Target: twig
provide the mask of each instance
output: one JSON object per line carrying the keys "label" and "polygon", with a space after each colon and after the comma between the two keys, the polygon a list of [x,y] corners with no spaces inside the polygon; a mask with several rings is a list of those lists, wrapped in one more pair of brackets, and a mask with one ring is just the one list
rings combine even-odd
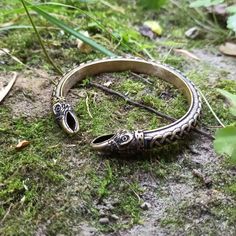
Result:
{"label": "twig", "polygon": [[7,210],[6,214],[5,214],[0,223],[1,224],[3,224],[4,221],[9,214],[11,209],[13,205],[12,202]]}
{"label": "twig", "polygon": [[161,117],[166,119],[168,120],[175,121],[175,119],[170,117],[167,115],[158,111],[153,108],[150,107],[132,100],[125,95],[121,93],[108,88],[104,86],[90,81],[90,85],[91,85],[104,91],[114,95],[118,96],[122,98],[127,102],[135,106],[141,107],[142,108],[146,110],[154,113]]}
{"label": "twig", "polygon": [[206,98],[201,91],[200,89],[199,92],[206,104],[215,118],[222,127],[226,127],[225,126],[218,117],[209,103]]}
{"label": "twig", "polygon": [[[90,81],[90,85],[100,89],[110,94],[115,95],[122,98],[128,103],[135,106],[140,107],[157,115],[168,120],[173,122],[178,120],[165,114],[161,112],[160,112],[153,108],[137,102],[132,100],[123,94],[119,92],[113,90],[101,85]],[[206,132],[197,128],[196,129],[194,126],[193,131],[197,133],[205,136],[211,139],[214,139],[214,137]]]}
{"label": "twig", "polygon": [[147,83],[151,85],[152,85],[152,82],[147,79],[144,78],[140,75],[136,73],[132,72],[131,73],[132,75],[140,79],[141,80],[142,80]]}
{"label": "twig", "polygon": [[88,100],[89,98],[87,94],[86,99],[86,103],[87,111],[91,119],[93,119],[93,117],[90,111],[89,106]]}
{"label": "twig", "polygon": [[47,52],[47,51],[37,29],[33,21],[25,4],[24,0],[21,0],[22,3],[28,17],[32,25],[39,42],[40,45],[46,57],[46,58],[48,61],[53,67],[58,74],[63,75],[63,73],[61,69],[56,66],[56,65],[51,58]]}

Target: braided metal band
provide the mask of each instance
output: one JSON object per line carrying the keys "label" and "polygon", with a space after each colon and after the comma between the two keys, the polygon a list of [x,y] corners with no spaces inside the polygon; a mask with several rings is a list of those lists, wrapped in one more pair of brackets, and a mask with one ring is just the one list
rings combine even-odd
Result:
{"label": "braided metal band", "polygon": [[186,114],[178,120],[166,126],[152,130],[138,131],[120,131],[115,134],[105,135],[98,137],[91,142],[92,147],[96,150],[102,152],[115,152],[119,153],[139,151],[152,148],[155,146],[161,146],[181,138],[182,136],[190,131],[192,127],[196,126],[201,110],[201,98],[194,84],[178,70],[168,65],[161,64],[154,61],[148,61],[138,58],[126,58],[119,57],[115,58],[108,58],[92,61],[82,64],[63,76],[55,88],[52,95],[53,107],[53,111],[57,120],[61,126],[67,133],[72,134],[79,132],[79,122],[70,105],[65,102],[65,98],[71,87],[86,77],[108,72],[115,72],[128,71],[156,76],[172,84],[182,92],[186,97],[189,104],[189,108]]}

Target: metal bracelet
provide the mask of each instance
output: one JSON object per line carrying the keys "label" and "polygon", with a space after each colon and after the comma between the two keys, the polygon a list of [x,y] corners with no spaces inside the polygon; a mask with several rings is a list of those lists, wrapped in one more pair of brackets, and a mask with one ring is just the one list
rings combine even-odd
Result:
{"label": "metal bracelet", "polygon": [[108,58],[87,62],[73,69],[62,77],[59,81],[53,92],[52,98],[53,112],[59,124],[63,129],[66,132],[73,135],[79,131],[79,123],[77,117],[69,104],[65,102],[65,98],[70,89],[78,82],[89,76],[93,76],[101,73],[114,72],[129,71],[156,76],[172,84],[180,90],[186,97],[189,104],[189,108],[186,114],[176,121],[163,127],[152,130],[136,131],[119,131],[113,134],[99,136],[91,142],[91,146],[96,150],[100,152],[115,153],[124,153],[135,152],[144,150],[170,143],[180,138],[191,130],[192,127],[196,126],[201,110],[201,98],[194,84],[178,70],[170,66],[153,61],[148,61],[138,58],[126,58],[119,57],[115,58]]}

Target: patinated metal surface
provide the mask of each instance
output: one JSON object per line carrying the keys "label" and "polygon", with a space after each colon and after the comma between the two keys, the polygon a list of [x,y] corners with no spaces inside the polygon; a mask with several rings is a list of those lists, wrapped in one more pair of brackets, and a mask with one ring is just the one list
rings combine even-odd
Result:
{"label": "patinated metal surface", "polygon": [[113,72],[130,71],[155,76],[172,84],[184,94],[188,100],[189,108],[185,115],[173,123],[163,127],[152,130],[120,131],[114,134],[101,136],[93,140],[91,144],[94,149],[101,152],[122,153],[140,151],[163,145],[174,141],[181,138],[185,134],[189,132],[195,126],[200,115],[201,107],[201,98],[194,84],[178,70],[168,65],[161,64],[154,61],[148,61],[138,58],[118,58],[108,58],[92,61],[82,64],[63,76],[53,91],[53,111],[57,120],[64,131],[70,134],[78,133],[79,129],[79,122],[70,105],[65,102],[65,98],[71,87],[88,76],[93,76],[102,73]]}

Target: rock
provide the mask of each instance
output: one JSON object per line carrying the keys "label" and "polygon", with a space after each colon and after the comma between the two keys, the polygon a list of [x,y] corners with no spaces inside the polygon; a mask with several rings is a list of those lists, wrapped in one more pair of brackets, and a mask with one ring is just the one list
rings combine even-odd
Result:
{"label": "rock", "polygon": [[193,39],[198,39],[202,37],[202,33],[198,27],[193,27],[189,29],[185,32],[185,36],[188,38]]}
{"label": "rock", "polygon": [[109,217],[112,219],[117,221],[118,219],[119,221],[119,217],[115,214],[113,214]]}
{"label": "rock", "polygon": [[109,223],[109,219],[106,217],[102,218],[100,218],[99,223],[102,224],[108,224]]}
{"label": "rock", "polygon": [[113,210],[114,208],[110,203],[106,205],[107,209],[109,210]]}
{"label": "rock", "polygon": [[211,188],[213,184],[212,179],[211,179],[208,177],[207,176],[204,180],[204,182],[207,188]]}
{"label": "rock", "polygon": [[99,212],[99,216],[102,216],[100,217],[106,216],[106,214],[103,209],[100,209]]}
{"label": "rock", "polygon": [[141,209],[145,210],[149,210],[151,206],[151,204],[147,202],[143,202],[145,203],[142,203],[140,207],[141,207]]}

